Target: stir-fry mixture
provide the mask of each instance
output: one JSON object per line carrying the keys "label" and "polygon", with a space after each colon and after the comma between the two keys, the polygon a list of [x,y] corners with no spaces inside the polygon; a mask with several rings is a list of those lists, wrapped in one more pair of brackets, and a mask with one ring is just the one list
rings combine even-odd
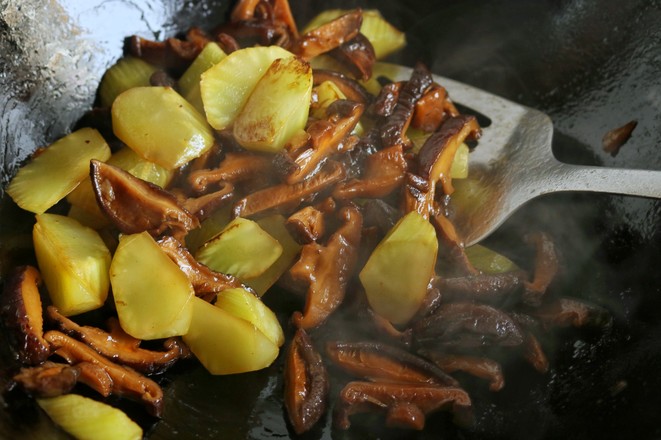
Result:
{"label": "stir-fry mixture", "polygon": [[[32,396],[59,426],[82,438],[92,419],[96,435],[103,431],[115,438],[141,438],[143,429],[102,399],[112,394],[141,402],[149,415],[163,415],[164,392],[154,379],[177,362],[199,362],[213,375],[244,373],[269,367],[279,355],[285,357],[283,402],[292,430],[299,435],[313,428],[329,410],[338,429],[348,429],[366,413],[380,413],[385,426],[422,430],[428,414],[449,411],[455,423],[468,428],[472,421],[472,401],[461,380],[472,375],[495,393],[508,383],[498,358],[521,357],[542,375],[550,366],[538,336],[558,326],[600,325],[609,319],[603,309],[549,290],[560,264],[552,240],[542,232],[523,237],[535,257],[531,267],[523,269],[504,256],[480,245],[465,248],[457,235],[447,203],[454,191],[452,180],[467,177],[470,148],[479,148],[480,127],[475,116],[460,113],[446,90],[422,63],[415,66],[407,79],[395,82],[377,60],[404,46],[404,35],[386,22],[376,10],[324,11],[304,29],[298,29],[286,0],[240,0],[228,22],[209,32],[191,28],[184,37],[155,42],[132,36],[126,56],[109,69],[100,84],[98,106],[85,117],[79,129],[39,151],[17,174],[6,191],[20,207],[35,214],[33,237],[37,266],[18,267],[6,283],[1,299],[2,319],[20,367],[13,376],[13,387]],[[301,306],[284,323],[260,300],[276,284],[280,295],[291,295]],[[349,317],[367,329],[340,340],[331,329]],[[349,378],[338,395],[331,395],[328,370],[333,368]],[[108,319],[93,325],[77,318],[95,310]],[[89,414],[84,427],[70,415],[80,407]],[[82,385],[97,392],[98,401],[76,394]]]}

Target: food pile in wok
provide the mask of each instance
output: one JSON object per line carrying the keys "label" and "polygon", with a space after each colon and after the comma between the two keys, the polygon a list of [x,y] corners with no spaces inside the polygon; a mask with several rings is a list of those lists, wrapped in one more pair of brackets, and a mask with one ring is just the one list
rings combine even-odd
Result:
{"label": "food pile in wok", "polygon": [[[285,357],[283,401],[292,430],[299,435],[313,428],[329,410],[338,429],[349,429],[365,413],[379,413],[387,427],[422,430],[429,414],[448,411],[456,423],[469,428],[472,421],[472,398],[460,379],[474,375],[495,393],[507,384],[499,359],[520,356],[542,375],[550,367],[539,336],[558,326],[606,325],[609,315],[599,307],[558,294],[551,288],[560,264],[551,238],[541,231],[522,237],[535,256],[531,266],[523,269],[503,255],[480,245],[465,248],[452,223],[453,179],[467,178],[470,149],[478,147],[481,128],[475,115],[460,112],[446,90],[423,64],[415,65],[406,79],[389,77],[392,67],[377,61],[405,45],[405,37],[374,10],[325,11],[300,31],[285,0],[240,0],[228,22],[209,32],[192,27],[184,37],[157,42],[131,36],[126,55],[107,71],[99,87],[98,104],[71,134],[36,152],[6,189],[18,206],[35,214],[33,237],[37,266],[16,267],[1,296],[3,321],[20,367],[13,376],[13,387],[33,397],[55,422],[76,437],[105,433],[112,438],[140,438],[143,430],[121,411],[101,401],[112,394],[141,402],[149,414],[160,418],[165,402],[157,377],[177,362],[199,362],[212,374],[239,374],[269,367],[279,355]],[[297,297],[301,308],[284,323],[260,299],[276,284],[279,293]],[[361,324],[344,340],[329,330],[348,317]],[[341,370],[348,379],[337,396],[330,394],[329,369]],[[70,415],[83,406],[89,413],[85,425]],[[98,392],[98,401],[78,395],[81,386]],[[106,321],[89,323],[90,312]]]}

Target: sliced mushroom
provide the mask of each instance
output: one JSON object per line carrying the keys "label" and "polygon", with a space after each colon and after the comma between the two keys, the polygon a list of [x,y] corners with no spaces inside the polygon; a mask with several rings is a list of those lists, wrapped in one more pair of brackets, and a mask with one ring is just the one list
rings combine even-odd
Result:
{"label": "sliced mushroom", "polygon": [[354,38],[342,44],[328,54],[342,63],[353,75],[357,79],[366,81],[370,79],[372,75],[372,70],[373,66],[376,61],[376,55],[371,42],[363,34],[358,33]]}
{"label": "sliced mushroom", "polygon": [[409,80],[404,83],[399,93],[397,103],[392,113],[386,120],[379,130],[379,134],[381,142],[384,147],[388,147],[396,145],[409,146],[410,142],[405,136],[405,133],[413,116],[416,102],[421,98],[433,81],[431,73],[422,63],[417,63]]}
{"label": "sliced mushroom", "polygon": [[446,89],[434,82],[416,104],[411,125],[413,127],[428,133],[434,132],[445,118],[459,116],[459,112],[451,101],[449,100]]}
{"label": "sliced mushroom", "polygon": [[414,334],[418,342],[425,347],[429,346],[460,347],[466,348],[488,346],[519,346],[523,343],[524,337],[522,330],[512,317],[502,311],[487,305],[465,302],[455,302],[441,305],[433,314],[422,319],[414,324]]}
{"label": "sliced mushroom", "polygon": [[560,327],[567,327],[571,326],[576,327],[590,326],[601,327],[609,326],[612,322],[612,318],[608,311],[601,307],[584,301],[572,298],[562,297],[545,303],[539,307],[530,309],[530,314],[541,321],[542,325],[547,328]]}
{"label": "sliced mushroom", "polygon": [[321,238],[325,232],[325,224],[324,213],[315,207],[311,206],[307,206],[302,209],[289,216],[286,221],[286,228],[298,243],[305,244],[315,242]]}
{"label": "sliced mushroom", "polygon": [[215,211],[229,203],[234,197],[234,186],[230,183],[225,182],[218,190],[198,197],[186,198],[179,203],[182,208],[186,211],[193,214],[200,222],[211,216]]}
{"label": "sliced mushroom", "polygon": [[171,72],[176,76],[181,75],[184,71],[203,49],[206,43],[210,41],[203,31],[198,28],[191,28],[185,41],[177,38],[169,38],[164,41],[152,41],[135,35],[130,38],[127,46],[129,54],[142,59],[153,65],[166,69]]}
{"label": "sliced mushroom", "polygon": [[328,52],[353,39],[358,35],[362,22],[362,9],[355,9],[345,14],[306,33],[296,40],[291,48],[293,53],[307,60],[324,53]]}
{"label": "sliced mushroom", "polygon": [[353,206],[348,206],[341,209],[338,214],[343,223],[329,238],[325,246],[314,243],[307,244],[303,247],[300,258],[289,271],[294,279],[303,280],[309,284],[306,296],[306,304],[303,312],[295,312],[292,317],[292,322],[299,328],[310,329],[318,326],[324,322],[328,317],[343,301],[349,280],[355,268],[361,236],[362,222],[362,216],[357,208]]}
{"label": "sliced mushroom", "polygon": [[285,178],[286,183],[293,184],[301,181],[307,178],[320,168],[324,161],[331,155],[348,151],[355,145],[357,139],[348,136],[359,121],[364,109],[364,105],[346,100],[337,100],[330,105],[326,111],[326,119],[314,121],[306,129],[309,139],[307,145],[289,154],[289,161],[291,165]]}
{"label": "sliced mushroom", "polygon": [[32,266],[20,266],[14,270],[6,282],[0,302],[0,315],[8,336],[10,347],[20,363],[30,365],[38,365],[47,359],[50,354],[50,347],[48,343],[43,337],[43,317],[42,304],[38,287],[41,282],[41,277],[37,269]]}
{"label": "sliced mushroom", "polygon": [[449,386],[458,386],[458,382],[435,365],[418,356],[398,347],[377,342],[338,342],[327,342],[326,349],[327,355],[338,366],[347,372],[357,377],[379,383],[386,382],[424,385]]}
{"label": "sliced mushroom", "polygon": [[366,105],[370,103],[372,96],[360,83],[353,79],[348,77],[340,72],[322,69],[313,69],[313,84],[316,86],[326,81],[330,81],[335,84],[348,100]]}
{"label": "sliced mushroom", "polygon": [[197,296],[210,300],[215,298],[216,294],[224,290],[231,288],[242,288],[251,289],[244,285],[234,276],[214,271],[196,260],[194,256],[177,240],[170,236],[166,236],[156,241],[160,247],[179,267],[188,277],[192,285]]}
{"label": "sliced mushroom", "polygon": [[404,84],[403,80],[398,82],[391,82],[385,85],[380,89],[379,93],[373,102],[369,110],[372,115],[379,116],[385,118],[389,117],[394,111],[397,105],[399,98],[399,94]]}
{"label": "sliced mushroom", "polygon": [[499,391],[504,387],[505,383],[501,365],[497,361],[484,357],[479,357],[467,355],[462,355],[442,353],[434,350],[429,350],[422,353],[442,369],[448,373],[452,373],[460,371],[490,381],[489,389],[492,391]]}
{"label": "sliced mushroom", "polygon": [[151,235],[156,236],[169,232],[180,239],[190,230],[199,226],[199,220],[178,204],[176,198],[170,193],[155,185],[133,176],[120,168],[97,160],[92,160],[90,167],[92,183],[98,204],[119,230],[124,233],[130,234],[148,231]]}
{"label": "sliced mushroom", "polygon": [[383,149],[367,157],[365,167],[364,175],[362,179],[352,179],[338,185],[333,192],[333,197],[340,200],[344,200],[356,198],[378,198],[385,197],[403,184],[405,178],[407,167],[407,162],[404,156],[403,150],[401,145],[395,145],[395,146]]}
{"label": "sliced mushroom", "polygon": [[334,421],[337,427],[347,430],[350,426],[350,416],[361,413],[376,412],[386,413],[386,426],[393,428],[400,428],[420,430],[424,429],[425,419],[429,414],[439,411],[446,410],[452,411],[456,423],[460,425],[469,425],[472,419],[471,399],[463,389],[455,387],[443,387],[395,383],[385,383],[359,382],[349,382],[341,391],[339,401],[336,406]]}
{"label": "sliced mushroom", "polygon": [[329,387],[328,375],[321,357],[314,347],[308,334],[302,329],[298,329],[292,341],[286,357],[284,382],[285,396],[284,403],[291,423],[296,433],[301,434],[312,428],[326,411],[326,404]]}
{"label": "sliced mushroom", "polygon": [[617,156],[621,147],[628,141],[637,125],[637,120],[633,120],[622,126],[609,131],[605,134],[602,140],[602,146],[604,151],[608,153],[613,157]]}
{"label": "sliced mushroom", "polygon": [[537,233],[527,234],[524,239],[530,244],[534,245],[536,253],[535,258],[535,264],[533,280],[524,282],[523,302],[532,306],[537,306],[541,304],[546,294],[548,288],[558,272],[559,265],[558,256],[553,241],[549,235],[541,232]]}
{"label": "sliced mushroom", "polygon": [[210,185],[222,182],[229,182],[233,183],[253,178],[270,170],[272,161],[272,157],[265,155],[246,152],[228,152],[218,166],[213,169],[202,169],[191,172],[188,177],[188,181],[193,189],[198,193],[204,193]]}
{"label": "sliced mushroom", "polygon": [[[287,0],[266,0],[266,2],[272,9],[272,19],[287,26],[287,27],[294,37],[298,37],[298,31],[289,4]],[[235,23],[248,21],[254,19],[257,8],[264,0],[239,0],[233,9],[230,16],[230,21]]]}
{"label": "sliced mushroom", "polygon": [[454,225],[445,215],[440,214],[430,215],[430,220],[436,231],[439,242],[439,248],[440,258],[443,258],[450,262],[449,266],[453,268],[453,274],[457,273],[460,276],[476,275],[480,272],[473,265],[466,254],[463,242],[459,236]]}
{"label": "sliced mushroom", "polygon": [[374,324],[375,327],[381,335],[384,335],[408,347],[412,344],[412,330],[409,328],[402,330],[397,329],[389,320],[377,314],[369,307],[365,307],[366,312]]}
{"label": "sliced mushroom", "polygon": [[55,353],[65,359],[68,363],[73,365],[83,362],[89,362],[105,370],[112,380],[112,393],[138,400],[145,404],[149,413],[157,417],[161,416],[163,408],[163,392],[159,385],[150,379],[129,368],[118,365],[98,353],[93,349],[82,342],[76,340],[58,331],[50,330],[43,337],[55,348]]}
{"label": "sliced mushroom", "polygon": [[166,370],[187,353],[187,349],[178,338],[170,338],[164,342],[165,351],[146,350],[139,347],[140,340],[131,337],[123,331],[115,319],[112,325],[113,333],[109,333],[97,327],[81,326],[59,313],[55,307],[49,305],[47,312],[50,319],[56,323],[61,331],[84,342],[99,353],[115,362],[129,367],[144,374],[161,373]]}
{"label": "sliced mushroom", "polygon": [[77,383],[80,372],[78,369],[67,364],[57,363],[47,361],[38,366],[26,368],[21,368],[19,373],[13,376],[13,380],[16,382],[29,394],[36,397],[54,397],[70,392]]}
{"label": "sliced mushroom", "polygon": [[285,184],[281,184],[266,188],[252,193],[246,196],[235,203],[232,214],[236,217],[250,217],[254,215],[279,208],[286,210],[293,211],[304,200],[310,198],[327,189],[344,178],[345,174],[343,166],[336,162],[328,161],[319,172],[308,179],[291,185]]}
{"label": "sliced mushroom", "polygon": [[464,301],[468,301],[497,306],[504,306],[513,305],[519,302],[521,296],[523,281],[523,274],[515,272],[493,274],[483,273],[461,277],[450,278],[436,276],[432,282],[441,292],[445,301],[449,302]]}

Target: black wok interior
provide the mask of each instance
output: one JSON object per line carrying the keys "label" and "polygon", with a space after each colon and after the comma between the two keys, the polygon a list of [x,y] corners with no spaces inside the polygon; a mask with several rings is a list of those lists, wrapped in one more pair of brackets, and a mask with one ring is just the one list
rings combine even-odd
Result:
{"label": "black wok interior", "polygon": [[[615,321],[606,331],[565,330],[542,342],[552,363],[549,373],[541,376],[519,360],[505,365],[506,389],[496,394],[471,381],[467,386],[475,405],[476,425],[471,430],[456,428],[446,414],[430,417],[425,432],[387,431],[368,423],[355,423],[348,433],[331,429],[330,418],[303,438],[588,439],[661,438],[661,374],[661,201],[599,194],[575,193],[546,196],[523,207],[488,243],[516,259],[521,256],[521,235],[533,229],[551,233],[561,254],[562,271],[554,287],[569,296],[587,299],[608,308]],[[410,65],[421,59],[436,73],[462,81],[549,113],[555,125],[554,150],[559,159],[573,163],[661,170],[661,2],[654,0],[597,0],[466,0],[461,2],[418,0],[357,0],[313,2],[289,1],[300,26],[322,9],[333,7],[379,8],[389,21],[407,33],[408,48],[388,60]],[[153,39],[170,36],[194,24],[208,29],[225,18],[229,5],[227,1],[197,0],[36,1],[3,0],[0,4],[0,178],[3,188],[30,152],[66,133],[92,104],[101,74],[122,54],[123,38],[134,33]],[[229,377],[211,377],[200,365],[180,365],[160,379],[166,398],[164,419],[148,419],[138,407],[126,406],[126,411],[141,422],[149,439],[271,439],[292,437],[282,406],[281,359],[266,371]],[[30,261],[31,219],[5,197],[0,204],[0,285],[12,265]],[[36,408],[19,400],[0,412],[0,438],[66,438]],[[601,142],[604,133],[635,119],[639,123],[632,136],[616,157],[603,152]],[[297,305],[275,290],[264,299],[280,309],[283,322]],[[0,366],[4,372],[11,367],[4,352]]]}

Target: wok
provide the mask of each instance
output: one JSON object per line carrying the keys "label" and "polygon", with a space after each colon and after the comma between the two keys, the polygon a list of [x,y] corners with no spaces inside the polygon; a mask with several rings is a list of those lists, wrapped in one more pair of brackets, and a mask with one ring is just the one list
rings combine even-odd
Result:
{"label": "wok", "polygon": [[[613,327],[602,331],[564,330],[543,343],[552,364],[549,373],[541,376],[519,361],[505,365],[506,389],[495,394],[478,385],[469,389],[475,402],[476,426],[469,430],[456,428],[444,414],[429,418],[425,432],[386,431],[367,424],[355,424],[350,432],[334,431],[328,418],[305,438],[411,438],[516,439],[661,438],[661,377],[661,201],[600,194],[554,194],[528,204],[488,242],[516,258],[523,233],[535,228],[551,233],[561,254],[562,270],[556,289],[607,307],[613,316]],[[389,61],[410,65],[421,59],[436,73],[454,78],[548,113],[555,123],[554,151],[563,162],[661,170],[661,2],[654,0],[617,1],[547,0],[468,0],[461,2],[340,0],[319,2],[290,2],[300,25],[325,7],[378,7],[390,22],[408,33],[408,47]],[[224,19],[229,7],[227,1],[191,0],[76,1],[0,0],[0,176],[3,187],[30,152],[66,133],[92,104],[102,72],[121,56],[123,37],[133,34],[162,39],[195,24],[208,28]],[[166,396],[164,419],[148,419],[140,409],[127,404],[125,410],[145,427],[148,439],[285,438],[293,436],[283,418],[281,370],[282,360],[263,372],[216,378],[191,364],[173,370],[160,379]],[[12,265],[32,260],[30,247],[31,219],[5,197],[0,204],[0,283]],[[33,406],[18,403],[0,411],[0,438],[66,438]],[[631,138],[615,158],[602,151],[601,136],[631,120],[639,121]],[[11,367],[4,352],[2,370]],[[281,301],[275,291],[267,301]]]}

